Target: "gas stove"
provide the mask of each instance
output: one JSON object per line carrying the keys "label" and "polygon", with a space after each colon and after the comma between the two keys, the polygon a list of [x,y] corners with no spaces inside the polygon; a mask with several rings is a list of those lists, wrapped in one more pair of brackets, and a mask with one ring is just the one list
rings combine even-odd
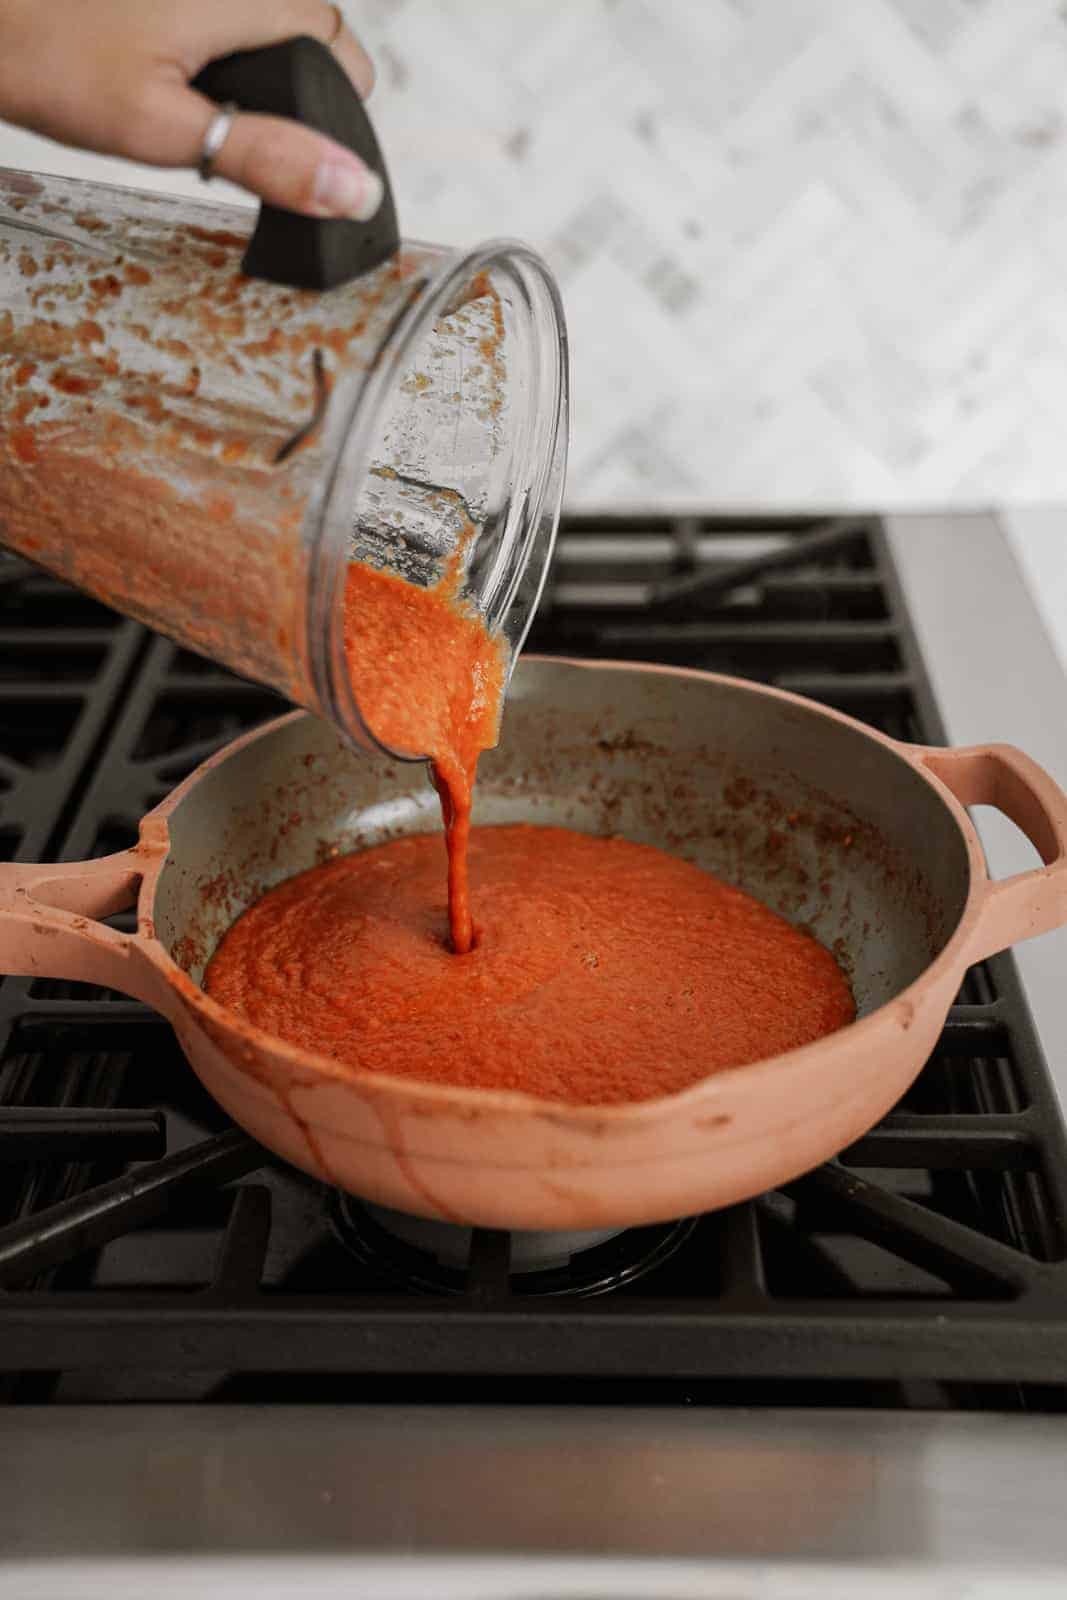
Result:
{"label": "gas stove", "polygon": [[[201,1495],[221,1440],[242,1466],[236,1496],[258,1548],[620,1550],[841,1553],[838,1522],[767,1511],[746,1533],[737,1493],[786,1495],[781,1462],[861,1518],[851,1554],[892,1553],[890,1535],[870,1524],[870,1461],[900,1464],[931,1429],[964,1463],[980,1450],[991,1471],[1011,1441],[1054,1457],[1067,1398],[1067,1151],[1056,1081],[1067,1082],[1067,1001],[1060,1006],[1058,968],[1006,954],[970,970],[932,1057],[906,1099],[861,1141],[797,1183],[725,1212],[617,1234],[556,1240],[418,1225],[324,1189],[255,1146],[205,1095],[163,1020],[126,997],[72,983],[4,978],[0,986],[0,1399],[8,1440],[0,1547],[30,1557],[167,1549],[202,1553],[250,1546]],[[1016,725],[1064,692],[993,519],[905,521],[581,516],[564,519],[552,575],[527,649],[562,654],[666,661],[759,678],[837,707],[899,738],[932,743],[1008,735],[1044,754]],[[12,559],[0,565],[0,854],[9,860],[76,859],[126,847],[140,815],[216,747],[282,708],[276,700]],[[341,1416],[356,1464],[363,1439],[381,1465],[341,1528],[328,1498],[297,1492],[282,1518],[253,1489],[280,1493],[286,1474],[265,1461],[281,1438],[313,1480],[342,1470]],[[608,1526],[592,1509],[579,1533],[567,1475],[585,1439],[598,1440],[602,1467],[626,1474],[625,1512]],[[680,1452],[723,1503],[711,1518],[691,1492],[658,1510],[666,1544],[631,1503],[647,1461],[675,1473]],[[1005,682],[987,670],[981,608],[1041,659],[1004,715]],[[153,1450],[180,1457],[154,1534],[124,1513]],[[532,1520],[502,1504],[491,1531],[475,1528],[479,1496],[492,1496],[499,1451],[534,1489]],[[1057,1513],[1047,1535],[1067,1555]],[[913,1555],[925,1551],[916,1501]],[[437,1499],[422,1470],[433,1459]]]}

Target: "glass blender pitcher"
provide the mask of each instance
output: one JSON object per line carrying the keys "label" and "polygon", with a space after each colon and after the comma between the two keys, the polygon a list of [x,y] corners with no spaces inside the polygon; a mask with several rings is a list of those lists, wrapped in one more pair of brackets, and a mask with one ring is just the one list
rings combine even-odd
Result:
{"label": "glass blender pitcher", "polygon": [[375,746],[344,659],[342,599],[348,562],[362,559],[415,583],[432,584],[451,560],[461,562],[461,594],[507,642],[514,661],[535,610],[553,544],[563,487],[568,417],[566,338],[558,292],[544,263],[522,244],[495,241],[466,252],[398,241],[392,198],[376,142],[356,94],[328,49],[307,38],[213,63],[197,82],[216,99],[301,118],[355,148],[382,175],[387,198],[371,223],[321,222],[277,212],[191,203],[162,195],[0,169],[0,541],[115,607],[336,723],[355,742]]}

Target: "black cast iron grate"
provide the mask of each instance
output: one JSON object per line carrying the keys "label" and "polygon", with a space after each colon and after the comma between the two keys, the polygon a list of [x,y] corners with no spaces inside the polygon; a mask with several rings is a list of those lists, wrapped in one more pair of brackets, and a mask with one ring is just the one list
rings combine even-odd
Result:
{"label": "black cast iron grate", "polygon": [[[329,1223],[329,1195],[232,1128],[186,1066],[169,1027],[140,1004],[80,985],[6,978],[0,985],[0,1393],[7,1401],[485,1399],[1062,1408],[1067,1384],[1067,1151],[1055,1098],[1010,956],[973,968],[929,1064],[897,1110],[841,1158],[782,1191],[696,1222],[647,1274],[589,1301],[524,1293],[504,1236],[480,1231],[450,1296],[408,1290],[342,1245]],[[553,577],[529,647],[563,653],[677,661],[769,680],[835,705],[900,737],[938,742],[942,731],[877,521],[726,523],[713,518],[571,519],[565,523]],[[278,709],[278,702],[12,560],[0,568],[0,856],[21,860],[98,855],[130,843],[137,817],[217,745]]]}

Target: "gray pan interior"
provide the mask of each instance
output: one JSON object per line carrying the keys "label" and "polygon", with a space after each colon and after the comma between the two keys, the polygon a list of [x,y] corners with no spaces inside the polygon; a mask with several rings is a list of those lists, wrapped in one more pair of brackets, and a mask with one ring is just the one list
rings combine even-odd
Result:
{"label": "gray pan interior", "polygon": [[[526,821],[622,835],[679,853],[753,893],[836,951],[851,979],[861,1014],[885,1002],[918,976],[955,930],[966,899],[969,869],[962,835],[947,807],[909,764],[862,732],[743,684],[698,677],[529,659],[514,674],[499,747],[483,758],[476,798],[477,824]],[[346,749],[330,726],[301,715],[222,762],[191,790],[171,818],[172,847],[153,908],[157,934],[177,961],[198,981],[225,928],[267,887],[340,851],[348,852],[396,835],[439,829],[438,803],[422,765],[390,762]]]}

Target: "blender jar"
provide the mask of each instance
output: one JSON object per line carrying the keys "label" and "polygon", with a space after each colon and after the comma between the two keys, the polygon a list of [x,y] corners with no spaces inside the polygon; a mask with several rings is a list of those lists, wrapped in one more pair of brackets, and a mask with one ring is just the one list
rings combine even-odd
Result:
{"label": "blender jar", "polygon": [[493,242],[466,253],[406,242],[392,259],[345,286],[318,293],[245,277],[240,262],[256,216],[243,208],[193,203],[168,196],[0,169],[0,541],[131,616],[333,721],[355,742],[374,745],[344,659],[342,601],[348,562],[362,559],[421,585],[434,582],[451,559],[461,563],[460,593],[517,654],[533,615],[550,557],[563,489],[568,415],[566,339],[559,296],[545,264],[521,243]]}

